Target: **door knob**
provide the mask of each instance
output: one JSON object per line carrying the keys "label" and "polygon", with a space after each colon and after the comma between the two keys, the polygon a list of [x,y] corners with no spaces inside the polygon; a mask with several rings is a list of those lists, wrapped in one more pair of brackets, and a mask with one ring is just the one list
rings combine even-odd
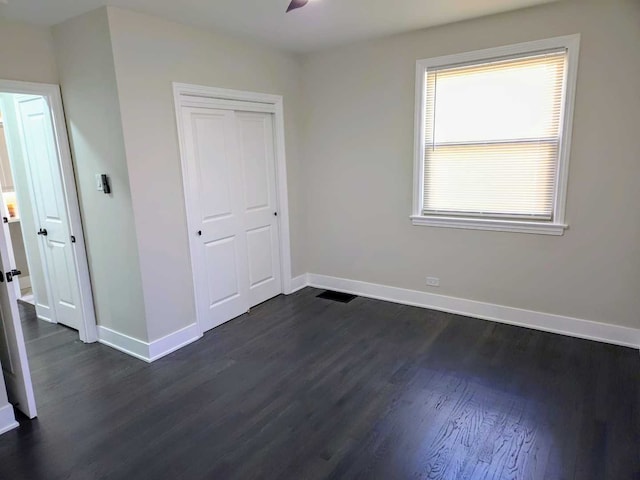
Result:
{"label": "door knob", "polygon": [[37,233],[38,235],[47,236],[48,234],[47,230],[42,228],[40,228],[40,229]]}

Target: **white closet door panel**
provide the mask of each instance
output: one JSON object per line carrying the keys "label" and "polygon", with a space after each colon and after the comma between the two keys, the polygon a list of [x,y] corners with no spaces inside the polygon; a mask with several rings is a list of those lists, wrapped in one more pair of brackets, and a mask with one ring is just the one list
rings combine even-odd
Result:
{"label": "white closet door panel", "polygon": [[236,113],[236,118],[238,126],[239,144],[244,171],[243,184],[246,211],[251,211],[270,208],[272,204],[271,200],[272,192],[269,187],[273,180],[272,164],[271,160],[273,156],[266,151],[265,138],[265,121],[268,121],[269,114]]}
{"label": "white closet door panel", "polygon": [[250,289],[274,278],[274,267],[271,252],[273,248],[272,237],[272,227],[268,225],[247,232],[250,281]]}
{"label": "white closet door panel", "polygon": [[197,179],[201,210],[201,221],[206,222],[234,214],[234,199],[232,195],[233,161],[232,154],[227,145],[229,141],[229,118],[223,111],[219,114],[209,113],[195,113],[192,118],[195,138],[196,155]]}
{"label": "white closet door panel", "polygon": [[185,146],[188,163],[187,173],[192,195],[196,200],[191,206],[192,224],[201,233],[189,232],[196,237],[197,247],[193,253],[195,260],[194,271],[197,305],[205,331],[240,315],[248,310],[246,280],[247,276],[246,241],[243,235],[243,203],[234,116],[233,111],[193,108],[183,108]]}
{"label": "white closet door panel", "polygon": [[212,328],[247,311],[246,300],[242,297],[241,278],[242,273],[239,269],[238,258],[237,237],[230,237],[207,243],[204,246],[207,279],[208,309],[211,328]]}
{"label": "white closet door panel", "polygon": [[243,173],[244,207],[249,275],[249,304],[253,306],[277,295],[282,292],[278,230],[276,180],[275,182],[275,160],[273,136],[273,115],[266,113],[236,112],[236,124],[238,131],[240,154]]}

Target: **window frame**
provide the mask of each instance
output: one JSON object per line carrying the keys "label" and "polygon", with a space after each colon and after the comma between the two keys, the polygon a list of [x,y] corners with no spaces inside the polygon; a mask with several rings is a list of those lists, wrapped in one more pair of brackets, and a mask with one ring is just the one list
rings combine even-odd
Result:
{"label": "window frame", "polygon": [[[578,66],[580,35],[575,34],[546,39],[419,60],[416,63],[414,174],[413,209],[410,217],[413,225],[499,231],[504,231],[553,235],[563,235],[568,226],[565,222],[565,212],[573,118]],[[555,183],[553,215],[551,220],[527,220],[506,218],[467,216],[462,214],[448,215],[432,214],[424,215],[425,122],[426,88],[426,74],[429,69],[438,69],[466,64],[482,63],[509,57],[517,58],[559,49],[567,49],[567,63],[561,117],[559,149]]]}

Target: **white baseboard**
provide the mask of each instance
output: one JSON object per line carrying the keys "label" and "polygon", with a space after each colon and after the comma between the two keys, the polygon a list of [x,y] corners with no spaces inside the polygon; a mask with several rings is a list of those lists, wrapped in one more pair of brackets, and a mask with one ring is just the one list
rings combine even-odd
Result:
{"label": "white baseboard", "polygon": [[514,325],[571,336],[629,347],[640,348],[640,329],[601,323],[593,321],[482,302],[412,290],[328,276],[308,273],[306,285],[318,288],[334,290],[366,297],[441,311]]}
{"label": "white baseboard", "polygon": [[149,349],[149,343],[142,341],[121,333],[100,325],[97,326],[98,334],[98,342],[108,346],[134,357],[147,362],[150,362]]}
{"label": "white baseboard", "polygon": [[150,342],[149,347],[149,357],[151,362],[163,357],[203,337],[199,330],[197,323],[194,323],[186,327],[170,334],[157,340]]}
{"label": "white baseboard", "polygon": [[0,435],[18,427],[19,425],[15,418],[13,407],[10,403],[0,407]]}
{"label": "white baseboard", "polygon": [[308,286],[308,280],[307,278],[308,274],[302,274],[302,275],[295,277],[291,279],[291,291],[287,294],[291,294],[296,292]]}
{"label": "white baseboard", "polygon": [[103,326],[98,325],[98,341],[103,344],[111,347],[129,355],[149,363],[159,359],[175,351],[184,346],[197,340],[202,336],[199,331],[197,324],[195,323],[159,339],[149,342],[142,341]]}
{"label": "white baseboard", "polygon": [[[365,297],[425,308],[509,324],[581,338],[630,347],[640,348],[640,329],[636,329],[582,319],[476,301],[395,287],[317,274],[308,273],[293,278],[291,282],[291,294],[307,286],[344,292]],[[103,326],[98,326],[98,341],[127,354],[149,363],[165,356],[197,340],[202,337],[197,324],[192,324],[157,340],[147,342],[136,339]]]}

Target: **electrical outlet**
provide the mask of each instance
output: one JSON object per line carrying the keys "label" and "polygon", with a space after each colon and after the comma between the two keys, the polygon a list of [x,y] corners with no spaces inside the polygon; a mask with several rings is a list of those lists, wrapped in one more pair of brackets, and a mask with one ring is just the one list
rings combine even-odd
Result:
{"label": "electrical outlet", "polygon": [[433,287],[439,287],[440,285],[440,283],[439,278],[435,277],[427,277],[427,285]]}

